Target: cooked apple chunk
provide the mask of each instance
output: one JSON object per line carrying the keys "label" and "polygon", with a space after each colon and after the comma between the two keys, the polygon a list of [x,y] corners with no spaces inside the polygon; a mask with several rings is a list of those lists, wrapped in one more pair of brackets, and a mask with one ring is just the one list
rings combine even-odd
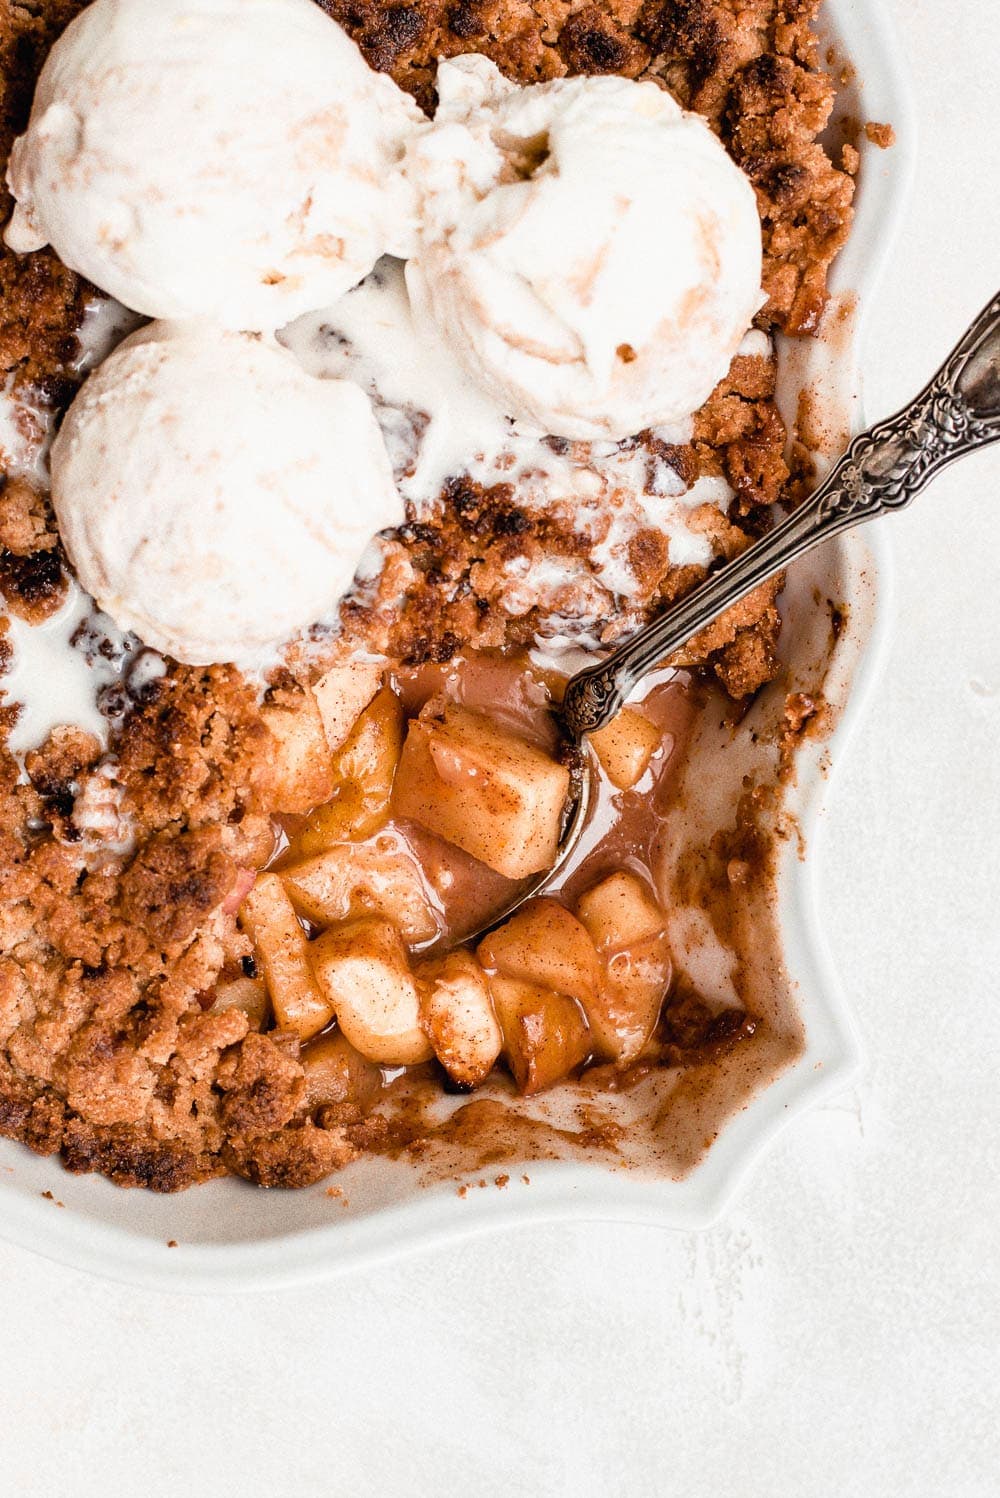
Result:
{"label": "cooked apple chunk", "polygon": [[478,948],[479,960],[487,971],[569,995],[586,1003],[596,998],[603,979],[601,964],[593,941],[587,930],[573,914],[554,899],[542,898],[527,902],[510,920],[484,938]]}
{"label": "cooked apple chunk", "polygon": [[390,1065],[410,1065],[430,1059],[434,1052],[420,1024],[418,994],[401,937],[389,923],[374,919],[360,919],[329,931],[309,945],[314,975],[349,1042],[370,1061]]}
{"label": "cooked apple chunk", "polygon": [[653,1032],[671,979],[671,961],[665,935],[665,916],[646,888],[632,873],[620,872],[606,878],[579,899],[577,910],[604,961],[607,978],[596,998],[585,1003],[597,1052],[621,1065],[637,1059]]}
{"label": "cooked apple chunk", "polygon": [[332,781],[325,805],[316,807],[292,840],[293,851],[303,858],[320,852],[345,839],[362,839],[381,829],[388,819],[391,793],[402,746],[404,720],[401,699],[389,688],[382,688],[360,715],[337,754],[332,758]]}
{"label": "cooked apple chunk", "polygon": [[351,1104],[364,1111],[371,1107],[381,1091],[382,1077],[379,1067],[361,1055],[339,1031],[315,1037],[302,1049],[299,1059],[305,1073],[306,1084],[305,1103],[310,1108],[333,1104]]}
{"label": "cooked apple chunk", "polygon": [[469,1086],[479,1085],[490,1072],[501,1050],[503,1039],[483,969],[468,951],[458,950],[441,959],[421,964],[416,973],[422,1023],[440,1062],[456,1082]]}
{"label": "cooked apple chunk", "polygon": [[261,1030],[268,1015],[269,1001],[266,984],[261,978],[240,977],[221,983],[216,988],[212,1009],[213,1014],[237,1008],[245,1013],[252,1029]]}
{"label": "cooked apple chunk", "polygon": [[330,669],[312,688],[331,750],[336,751],[344,744],[357,720],[372,701],[382,684],[385,672],[385,662],[356,659],[344,662]]}
{"label": "cooked apple chunk", "polygon": [[587,929],[599,953],[604,957],[626,946],[663,933],[666,923],[664,913],[645,884],[630,872],[620,871],[606,877],[579,898],[576,905],[579,919]]}
{"label": "cooked apple chunk", "polygon": [[535,746],[502,729],[480,713],[452,704],[428,704],[419,718],[410,723],[396,779],[393,801],[395,810],[452,843],[506,877],[517,880],[550,867],[556,856],[569,781],[569,771]]}
{"label": "cooked apple chunk", "polygon": [[289,895],[298,912],[317,925],[327,926],[366,916],[378,916],[390,921],[410,944],[416,945],[431,940],[438,933],[438,924],[415,859],[384,835],[366,843],[341,843],[322,853],[282,869],[282,878]]}
{"label": "cooked apple chunk", "polygon": [[279,1028],[294,1031],[304,1040],[320,1032],[333,1016],[333,1004],[317,985],[309,959],[306,936],[279,876],[266,872],[259,876],[239,911],[242,925],[253,942]]}
{"label": "cooked apple chunk", "polygon": [[290,814],[302,813],[333,795],[335,784],[333,760],[317,703],[311,691],[307,690],[300,695],[281,694],[286,700],[265,705],[260,712],[272,738],[269,766],[268,798],[271,811]]}
{"label": "cooked apple chunk", "polygon": [[490,989],[503,1035],[503,1049],[518,1087],[523,1094],[537,1093],[561,1080],[587,1057],[591,1049],[591,1039],[585,1014],[576,999],[537,985],[499,976],[490,976]]}
{"label": "cooked apple chunk", "polygon": [[607,963],[608,979],[596,1002],[588,1006],[588,1015],[595,1040],[595,1050],[616,1063],[626,1065],[639,1057],[654,1031],[670,984],[672,965],[666,939],[662,936],[648,938],[613,955]]}
{"label": "cooked apple chunk", "polygon": [[634,709],[624,708],[605,727],[590,734],[589,741],[608,777],[616,788],[624,790],[633,787],[641,779],[662,739],[662,731],[653,721]]}

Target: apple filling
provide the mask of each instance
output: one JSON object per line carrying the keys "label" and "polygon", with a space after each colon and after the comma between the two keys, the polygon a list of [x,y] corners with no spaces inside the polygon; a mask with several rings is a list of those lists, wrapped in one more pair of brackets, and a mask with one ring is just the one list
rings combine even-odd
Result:
{"label": "apple filling", "polygon": [[[523,1094],[535,1093],[592,1064],[626,1068],[640,1061],[653,1039],[671,980],[671,961],[652,871],[652,851],[674,750],[692,710],[683,680],[670,677],[592,738],[601,781],[579,860],[558,886],[492,923],[556,861],[572,778],[552,715],[563,681],[515,659],[479,656],[455,664],[389,672],[378,664],[340,667],[294,703],[270,704],[272,803],[279,813],[280,851],[245,895],[239,918],[255,949],[255,975],[233,983],[220,1002],[245,1006],[259,1024],[267,1005],[275,1028],[297,1036],[310,1086],[337,1102],[377,1090],[378,1070],[437,1062],[459,1090],[479,1086],[502,1064]],[[488,931],[473,947],[471,932]]]}

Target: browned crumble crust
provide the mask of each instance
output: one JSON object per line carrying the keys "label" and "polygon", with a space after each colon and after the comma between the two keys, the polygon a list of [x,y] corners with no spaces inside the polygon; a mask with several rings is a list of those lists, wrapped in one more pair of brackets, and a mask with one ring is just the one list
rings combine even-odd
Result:
{"label": "browned crumble crust", "polygon": [[[706,575],[703,567],[672,567],[664,531],[653,527],[638,531],[630,541],[628,561],[638,589],[627,603],[607,590],[589,554],[611,526],[610,513],[603,518],[604,532],[581,536],[573,505],[549,505],[543,512],[519,507],[508,484],[487,488],[465,477],[450,482],[440,515],[407,525],[386,544],[387,564],[371,596],[356,595],[344,609],[347,638],[410,664],[450,658],[461,647],[496,648],[527,643],[553,629],[553,621],[605,619],[600,638],[607,644],[628,633],[695,586]],[[711,535],[716,552],[725,559],[738,554],[769,522],[770,507],[781,498],[789,473],[784,458],[785,430],[773,402],[774,370],[769,359],[746,357],[735,359],[729,375],[697,416],[691,444],[668,448],[645,434],[649,455],[666,459],[689,483],[702,474],[723,474],[736,492],[728,520],[707,504],[691,518]],[[728,613],[684,654],[686,664],[708,664],[734,697],[748,695],[770,678],[779,623],[774,604],[777,580]],[[512,589],[512,563],[530,579],[532,567],[543,558],[561,558],[573,563],[566,588],[542,607],[528,602],[520,613]]]}
{"label": "browned crumble crust", "polygon": [[59,536],[48,500],[23,478],[12,478],[0,492],[0,590],[10,610],[34,625],[58,610],[65,598],[67,585]]}
{"label": "browned crumble crust", "polygon": [[[71,366],[79,351],[75,334],[85,297],[92,289],[59,261],[51,251],[45,250],[25,258],[5,253],[0,258],[0,365],[6,374],[13,371],[17,382],[27,384],[57,405],[67,401],[74,385]],[[13,140],[27,124],[36,77],[52,43],[84,5],[83,0],[4,0],[0,7],[0,156],[5,163]],[[0,181],[0,215],[5,224],[13,202],[4,184]]]}
{"label": "browned crumble crust", "polygon": [[[235,920],[247,873],[269,857],[268,738],[253,692],[233,668],[172,668],[108,712],[120,726],[111,778],[99,774],[100,746],[87,733],[65,728],[27,757],[25,785],[11,756],[0,749],[0,1130],[78,1171],[99,1170],[119,1183],[170,1192],[230,1170],[265,1185],[308,1185],[384,1140],[386,1123],[344,1103],[309,1112],[295,1040],[256,1032],[240,1009],[214,1008],[217,983],[245,974],[252,953]],[[840,171],[816,142],[832,107],[833,83],[819,68],[811,26],[819,0],[609,0],[600,4],[532,0],[317,0],[359,40],[368,59],[433,109],[435,59],[481,50],[520,83],[591,71],[660,79],[684,104],[705,114],[756,187],[764,232],[766,305],[757,323],[797,334],[816,329],[825,301],[826,271],[848,230],[857,153],[845,146]],[[505,485],[489,490],[457,477],[438,517],[403,529],[386,542],[386,567],[374,589],[344,606],[344,637],[408,662],[448,659],[462,648],[516,646],[547,626],[536,603],[511,611],[509,563],[557,556],[574,563],[574,581],[556,606],[568,616],[605,617],[610,642],[698,583],[702,568],[670,568],[664,537],[653,528],[634,536],[628,559],[639,586],[627,609],[602,587],[570,513],[524,511]],[[763,358],[741,358],[696,419],[693,441],[683,448],[650,450],[692,481],[701,474],[723,474],[736,492],[728,519],[707,507],[698,516],[720,557],[733,556],[768,524],[769,507],[787,493],[783,427],[773,403],[773,366]],[[76,384],[77,330],[90,288],[47,251],[25,257],[0,253],[0,370],[42,407],[64,408]],[[52,612],[65,593],[61,549],[46,496],[18,478],[0,487],[0,587],[12,611],[34,622]],[[35,79],[48,48],[84,0],[0,0],[0,159],[26,121]],[[771,583],[696,640],[685,658],[710,668],[734,698],[744,698],[773,676],[779,619]],[[663,1020],[664,1055],[680,1062],[734,1043],[695,995],[675,994]],[[715,850],[735,883],[755,855],[752,831],[740,821],[731,846]],[[80,830],[96,818],[106,842],[100,858]],[[115,839],[125,818],[135,839],[127,852]],[[0,744],[17,711],[0,706]],[[323,652],[314,650],[301,675],[321,669]],[[0,673],[10,655],[0,620]]]}
{"label": "browned crumble crust", "polygon": [[[80,352],[76,334],[86,300],[94,290],[47,249],[29,256],[18,256],[0,252],[0,370],[5,381],[30,390],[41,409],[60,409],[68,403],[78,380],[73,365]],[[61,550],[46,497],[34,494],[27,484],[10,484],[0,495],[0,590],[13,612],[35,624],[59,607],[66,589]],[[5,164],[13,139],[27,124],[36,76],[53,41],[82,8],[85,0],[49,0],[42,4],[16,0],[0,0],[0,158]],[[13,203],[0,172],[0,222],[6,224]]]}

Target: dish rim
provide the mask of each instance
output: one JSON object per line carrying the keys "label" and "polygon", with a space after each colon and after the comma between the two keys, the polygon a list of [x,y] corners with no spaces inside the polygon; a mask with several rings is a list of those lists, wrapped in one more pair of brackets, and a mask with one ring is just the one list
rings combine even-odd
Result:
{"label": "dish rim", "polygon": [[[863,719],[887,653],[894,611],[891,551],[881,521],[843,539],[847,558],[871,577],[872,609],[867,635],[855,643],[849,690],[839,722],[822,747],[831,751],[830,774],[821,773],[816,755],[806,766],[798,816],[810,854],[788,885],[783,928],[791,916],[840,1049],[817,1072],[794,1066],[762,1088],[727,1125],[699,1165],[680,1183],[617,1174],[602,1166],[559,1161],[533,1164],[531,1190],[471,1192],[454,1211],[454,1198],[437,1190],[353,1220],[300,1230],[253,1242],[185,1244],[168,1253],[162,1240],[139,1235],[127,1225],[129,1193],[117,1190],[105,1219],[52,1210],[52,1203],[0,1182],[0,1238],[71,1267],[151,1289],[208,1292],[277,1289],[314,1282],[505,1227],[570,1220],[636,1223],[678,1229],[706,1228],[723,1214],[789,1119],[824,1101],[855,1079],[863,1063],[860,1042],[824,933],[816,897],[823,821],[846,749]],[[865,152],[865,176],[850,237],[835,266],[830,289],[857,295],[857,310],[843,365],[856,428],[863,423],[859,366],[873,296],[898,233],[916,166],[916,121],[910,82],[892,22],[869,0],[825,0],[822,17],[857,72],[865,116],[891,120],[897,135],[892,152]],[[56,1162],[51,1185],[65,1178]]]}

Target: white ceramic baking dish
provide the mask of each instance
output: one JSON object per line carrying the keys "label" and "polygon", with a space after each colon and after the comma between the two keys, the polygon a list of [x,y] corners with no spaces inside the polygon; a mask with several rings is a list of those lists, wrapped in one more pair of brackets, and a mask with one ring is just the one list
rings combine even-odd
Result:
{"label": "white ceramic baking dish", "polygon": [[[830,788],[830,766],[840,760],[879,672],[889,626],[889,561],[880,525],[843,539],[797,565],[784,599],[789,664],[807,680],[830,640],[828,619],[814,606],[815,591],[849,605],[848,620],[825,669],[824,693],[839,715],[832,737],[804,745],[798,759],[798,783],[789,804],[810,855],[802,861],[798,838],[787,841],[780,874],[780,922],[787,967],[806,1035],[803,1054],[732,1115],[701,1163],[679,1180],[579,1163],[532,1162],[528,1184],[509,1166],[510,1185],[457,1193],[454,1182],[421,1187],[410,1166],[362,1160],[336,1179],[345,1196],[330,1198],[322,1185],[300,1192],[263,1192],[229,1179],[171,1197],[118,1189],[100,1177],[72,1177],[53,1159],[40,1159],[16,1144],[0,1140],[0,1235],[40,1253],[90,1271],[154,1287],[221,1291],[297,1284],[498,1225],[567,1217],[628,1220],[685,1229],[704,1226],[720,1213],[773,1136],[798,1113],[851,1082],[861,1064],[857,1037],[826,946],[815,896],[817,822]],[[899,51],[875,0],[829,0],[824,14],[825,39],[857,72],[843,92],[840,110],[855,118],[893,122],[898,144],[883,153],[861,139],[863,160],[855,224],[831,284],[839,297],[858,300],[848,336],[809,347],[784,374],[791,393],[811,383],[827,410],[847,412],[843,429],[862,425],[857,363],[864,316],[901,214],[915,157],[915,121]]]}

